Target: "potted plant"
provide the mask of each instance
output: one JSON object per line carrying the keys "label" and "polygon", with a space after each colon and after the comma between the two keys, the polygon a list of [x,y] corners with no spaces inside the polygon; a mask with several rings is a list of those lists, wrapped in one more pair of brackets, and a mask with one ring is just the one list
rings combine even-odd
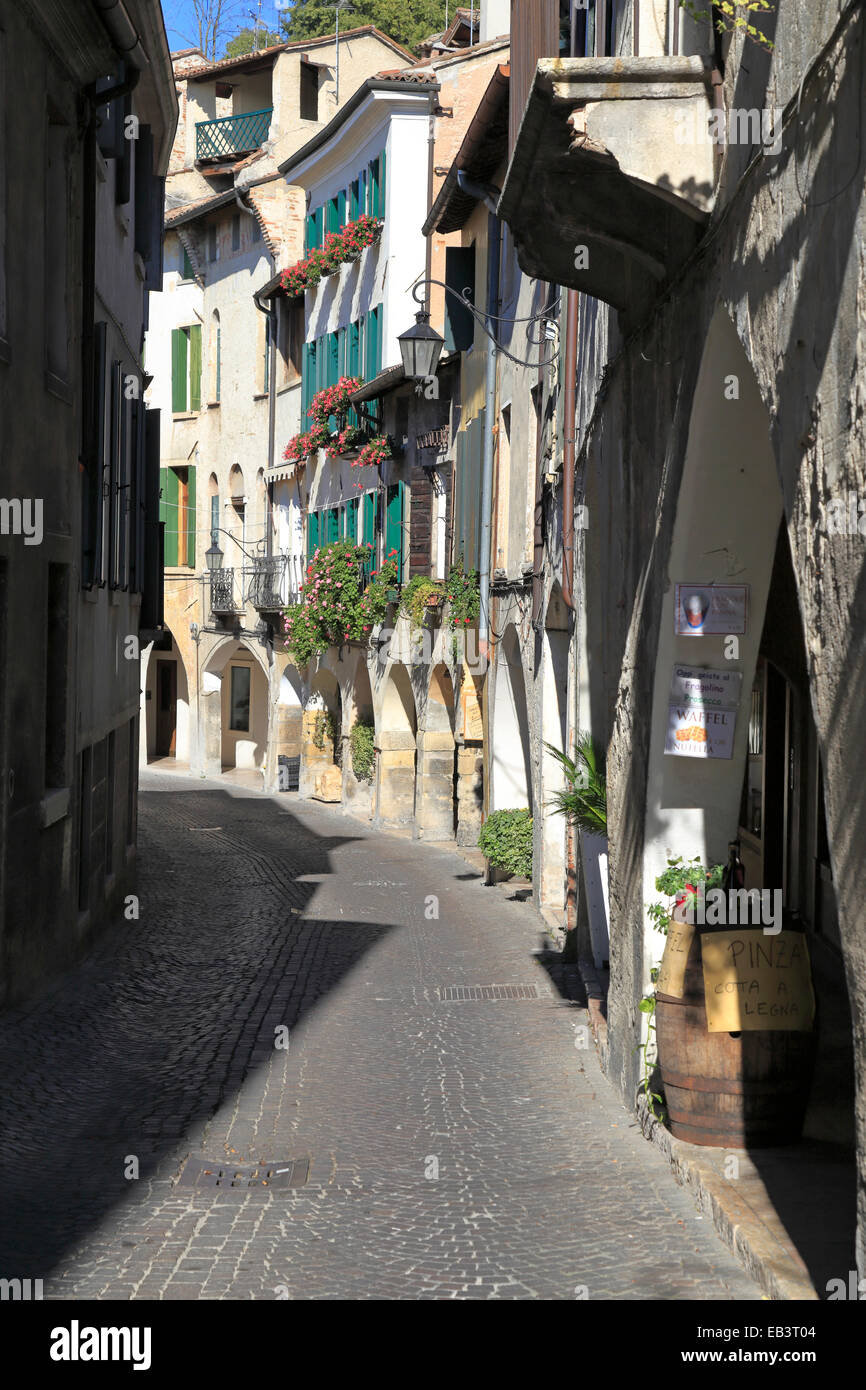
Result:
{"label": "potted plant", "polygon": [[602,968],[609,957],[609,904],[606,782],[590,733],[582,732],[577,737],[575,759],[546,742],[544,747],[562,769],[566,785],[552,794],[549,803],[556,814],[564,814],[580,831],[581,852],[593,957],[596,967]]}
{"label": "potted plant", "polygon": [[515,876],[532,879],[532,848],[533,824],[531,812],[525,808],[495,810],[488,816],[481,829],[478,844],[488,861],[489,865],[503,877]]}

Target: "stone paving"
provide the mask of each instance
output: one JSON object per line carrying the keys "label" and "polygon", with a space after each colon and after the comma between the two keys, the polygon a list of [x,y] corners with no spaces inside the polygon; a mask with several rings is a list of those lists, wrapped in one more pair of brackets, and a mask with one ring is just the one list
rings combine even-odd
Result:
{"label": "stone paving", "polygon": [[[0,1277],[44,1278],[46,1298],[164,1299],[761,1299],[760,1291],[697,1213],[600,1072],[579,1003],[562,997],[536,955],[542,923],[530,905],[484,886],[456,852],[383,834],[321,805],[145,771],[140,806],[140,919],[118,923],[81,966],[36,1002],[0,1018]],[[245,1185],[256,1164],[284,1167],[306,1159],[307,1183],[293,1188]],[[187,1160],[245,1175],[242,1187],[184,1187]]]}

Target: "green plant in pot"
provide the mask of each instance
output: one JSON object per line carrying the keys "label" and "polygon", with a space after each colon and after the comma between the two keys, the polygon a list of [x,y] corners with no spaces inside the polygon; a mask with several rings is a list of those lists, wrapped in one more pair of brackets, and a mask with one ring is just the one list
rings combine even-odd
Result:
{"label": "green plant in pot", "polygon": [[526,808],[497,810],[491,813],[482,826],[478,844],[491,866],[507,874],[530,878],[532,874],[532,842],[533,824],[531,812]]}
{"label": "green plant in pot", "polygon": [[600,767],[591,735],[583,731],[578,735],[575,760],[549,743],[544,743],[545,749],[563,770],[566,786],[553,792],[548,803],[556,814],[562,814],[586,833],[607,836],[606,778]]}

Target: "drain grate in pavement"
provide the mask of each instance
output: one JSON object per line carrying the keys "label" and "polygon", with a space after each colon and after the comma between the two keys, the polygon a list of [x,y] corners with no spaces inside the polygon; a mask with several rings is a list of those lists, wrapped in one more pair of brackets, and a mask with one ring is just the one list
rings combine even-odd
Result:
{"label": "drain grate in pavement", "polygon": [[296,1187],[305,1185],[308,1179],[310,1166],[309,1158],[280,1161],[269,1164],[230,1164],[190,1158],[185,1164],[177,1184],[181,1187],[212,1188],[241,1190]]}
{"label": "drain grate in pavement", "polygon": [[436,994],[441,1002],[464,1002],[494,1000],[516,1000],[539,999],[538,987],[533,984],[516,984],[514,985],[452,986],[437,987]]}

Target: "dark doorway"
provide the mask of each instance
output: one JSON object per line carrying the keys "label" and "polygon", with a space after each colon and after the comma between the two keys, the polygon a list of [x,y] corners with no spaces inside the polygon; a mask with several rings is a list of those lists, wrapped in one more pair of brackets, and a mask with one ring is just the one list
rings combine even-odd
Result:
{"label": "dark doorway", "polygon": [[157,696],[156,727],[156,756],[175,756],[176,746],[177,714],[177,666],[175,661],[158,660],[156,676]]}

